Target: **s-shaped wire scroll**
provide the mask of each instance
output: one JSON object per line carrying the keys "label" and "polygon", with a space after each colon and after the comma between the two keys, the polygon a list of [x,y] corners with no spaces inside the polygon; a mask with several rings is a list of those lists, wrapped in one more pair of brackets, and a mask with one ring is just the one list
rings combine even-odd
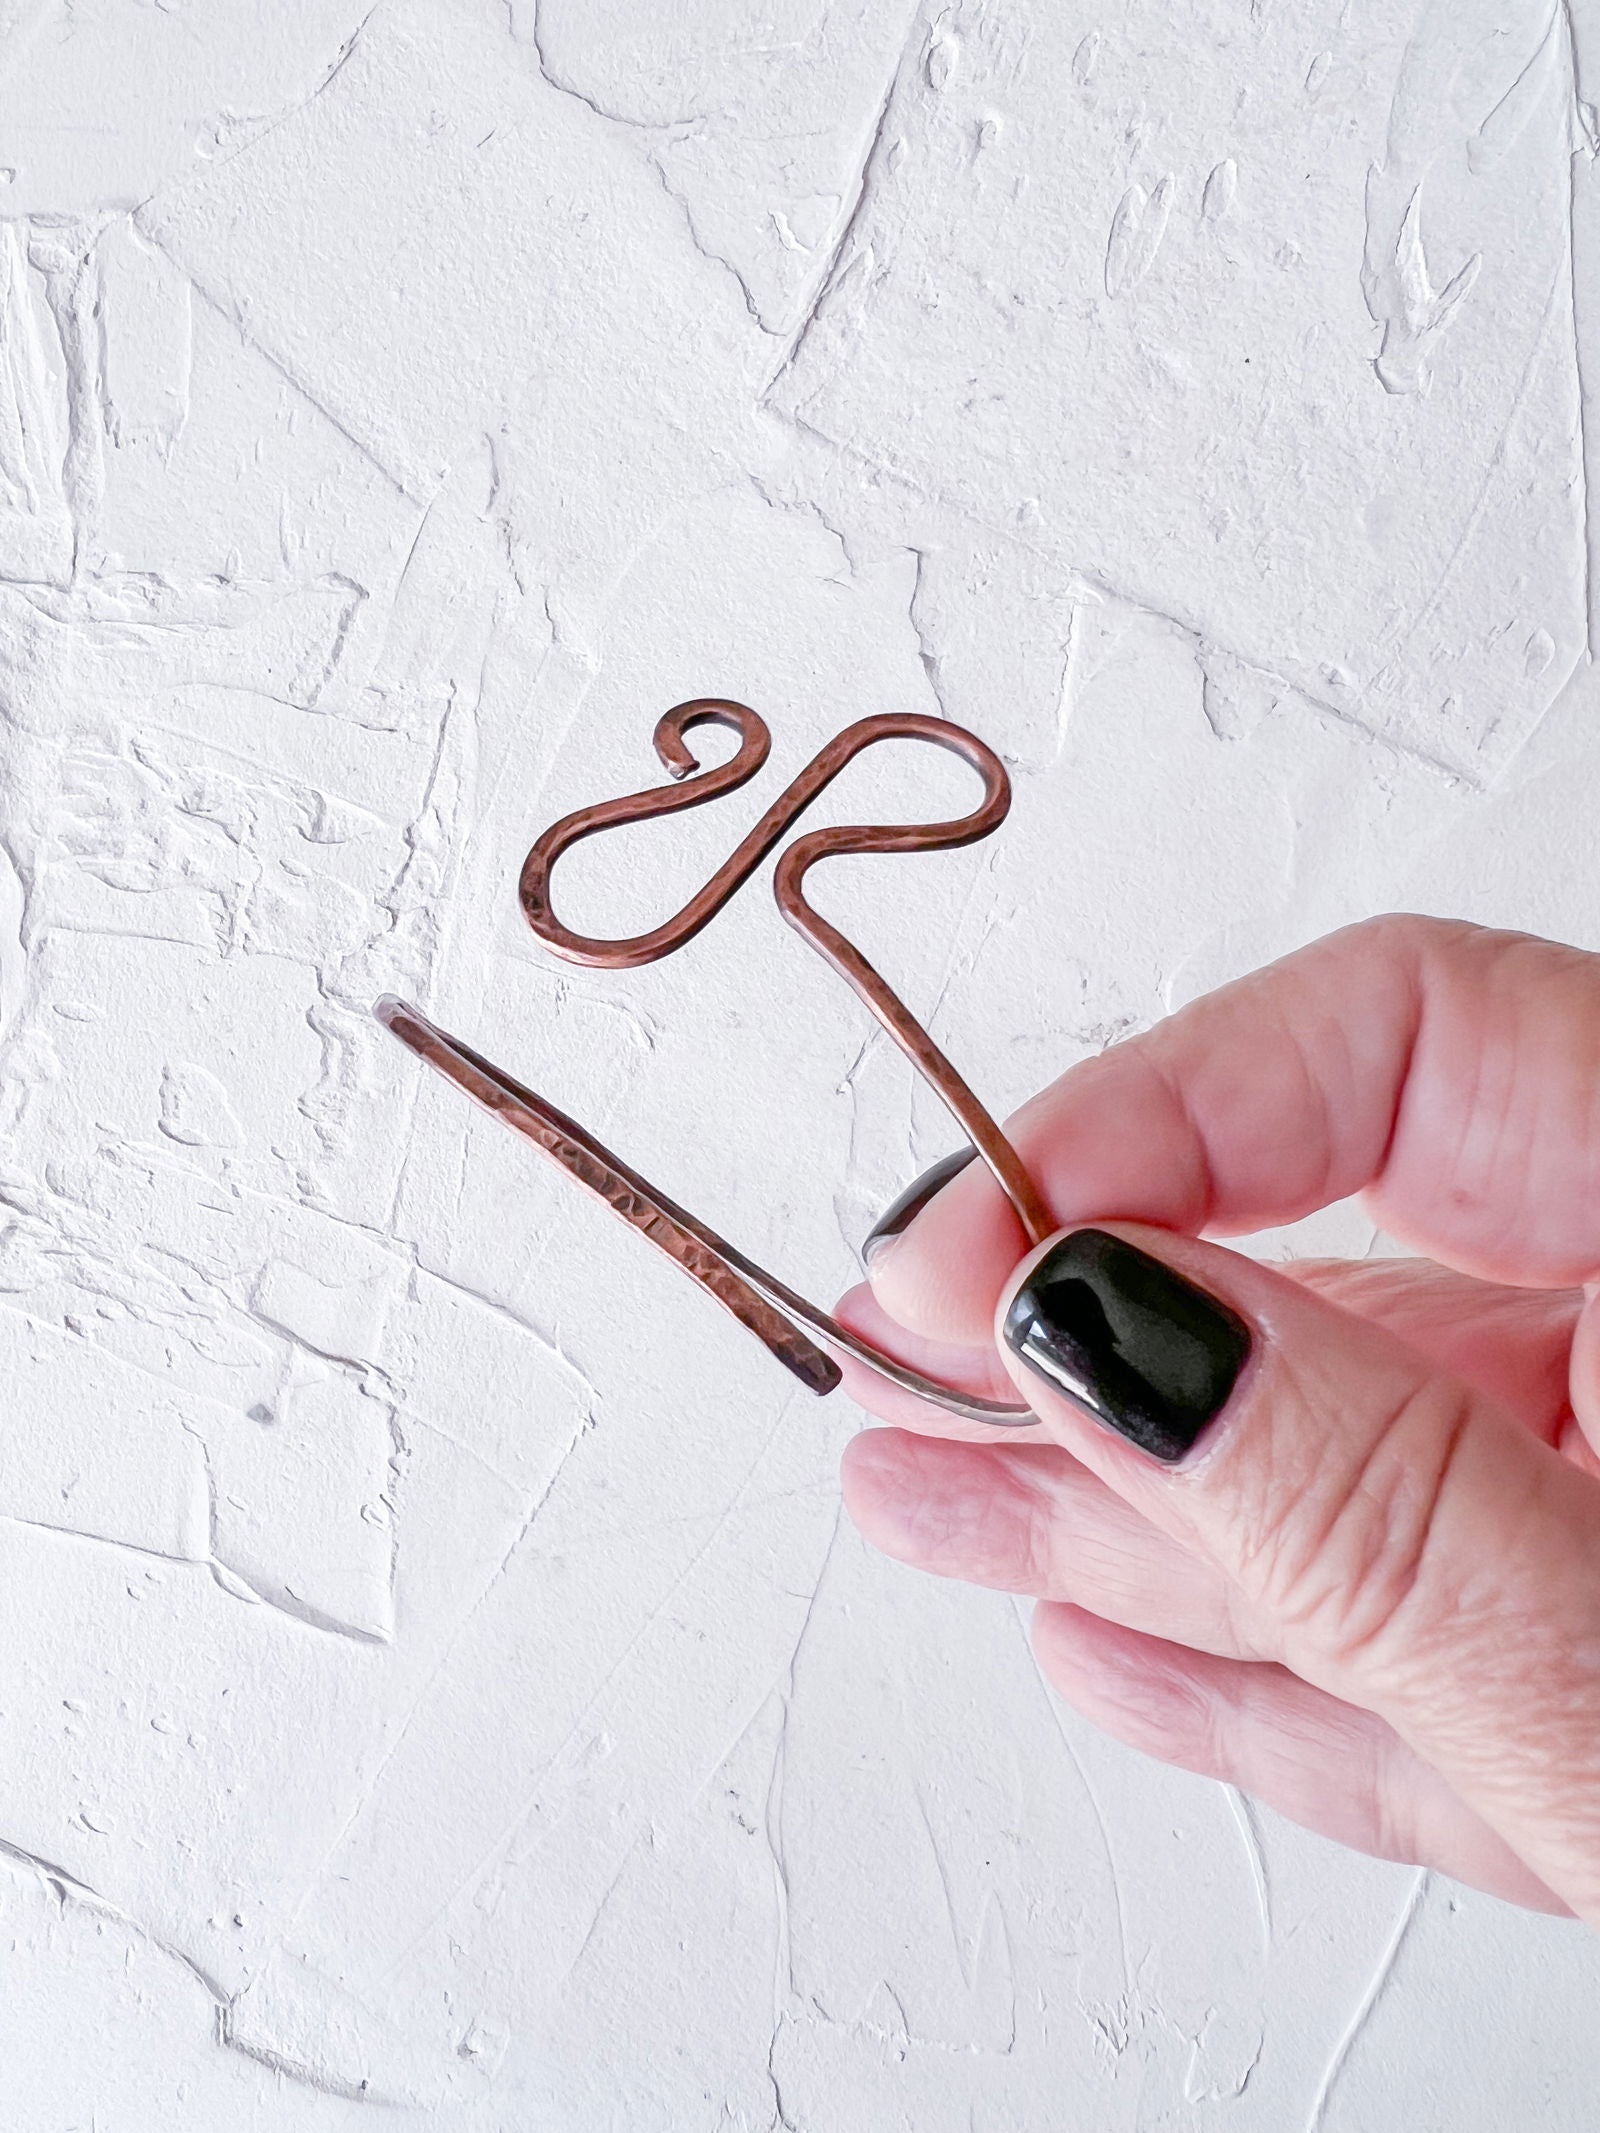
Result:
{"label": "s-shaped wire scroll", "polygon": [[[703,697],[678,705],[661,717],[653,739],[658,759],[678,782],[576,810],[544,832],[529,851],[520,876],[520,904],[533,931],[564,959],[596,967],[631,968],[662,959],[706,927],[805,810],[858,753],[881,739],[925,739],[962,757],[984,780],[983,802],[968,815],[932,824],[826,828],[799,837],[777,863],[773,888],[782,914],[851,985],[952,1113],[1005,1192],[1031,1246],[1056,1226],[1018,1156],[965,1081],[874,967],[806,898],[803,879],[817,860],[834,855],[951,849],[978,841],[998,827],[1010,809],[1010,781],[998,757],[977,736],[943,720],[912,714],[877,714],[852,723],[811,760],[711,878],[674,917],[646,933],[616,941],[577,934],[554,915],[549,876],[569,846],[609,829],[699,805],[742,787],[763,767],[770,750],[770,731],[755,710],[730,700]],[[519,1131],[672,1258],[814,1392],[825,1393],[839,1384],[839,1368],[816,1342],[857,1359],[881,1377],[965,1419],[1009,1428],[1033,1422],[1030,1409],[958,1392],[900,1364],[800,1296],[654,1187],[577,1123],[399,999],[385,995],[373,1011],[394,1035],[473,1098]],[[727,763],[702,770],[685,737],[704,724],[731,728],[740,746]]]}

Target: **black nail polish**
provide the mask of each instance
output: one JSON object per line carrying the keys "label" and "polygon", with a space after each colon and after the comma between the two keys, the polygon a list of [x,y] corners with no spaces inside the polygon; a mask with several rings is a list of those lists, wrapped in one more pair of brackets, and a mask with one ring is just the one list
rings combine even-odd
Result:
{"label": "black nail polish", "polygon": [[1008,1309],[1003,1331],[1008,1346],[1049,1384],[1157,1460],[1172,1463],[1184,1457],[1226,1403],[1251,1349],[1250,1329],[1236,1313],[1145,1252],[1103,1231],[1088,1228],[1063,1237],[1041,1260]]}
{"label": "black nail polish", "polygon": [[937,1161],[921,1174],[894,1202],[869,1232],[860,1250],[863,1263],[869,1265],[878,1251],[903,1232],[938,1190],[973,1160],[976,1150],[967,1147]]}

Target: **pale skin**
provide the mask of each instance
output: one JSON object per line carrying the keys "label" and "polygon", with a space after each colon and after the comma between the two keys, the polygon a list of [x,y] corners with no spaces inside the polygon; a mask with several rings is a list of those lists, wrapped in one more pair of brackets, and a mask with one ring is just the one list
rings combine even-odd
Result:
{"label": "pale skin", "polygon": [[[848,1389],[890,1427],[860,1434],[844,1458],[845,1503],[866,1537],[891,1555],[942,1575],[1035,1597],[1035,1649],[1053,1688],[1095,1724],[1152,1756],[1232,1782],[1289,1817],[1357,1849],[1434,1868],[1511,1901],[1600,1925],[1600,955],[1442,920],[1392,916],[1342,931],[1207,997],[1065,1075],[1014,1115],[1008,1130],[1064,1231],[1092,1224],[1133,1240],[1245,1317],[1253,1352],[1223,1412],[1188,1460],[1165,1468],[1096,1423],[1008,1352],[994,1328],[1033,1261],[1007,1203],[979,1163],[958,1174],[880,1257],[841,1311],[859,1330],[946,1382],[1031,1403],[1040,1425],[1006,1437],[953,1421],[852,1366]],[[1420,1258],[1265,1265],[1211,1241],[1285,1223],[1357,1192],[1379,1226]]]}

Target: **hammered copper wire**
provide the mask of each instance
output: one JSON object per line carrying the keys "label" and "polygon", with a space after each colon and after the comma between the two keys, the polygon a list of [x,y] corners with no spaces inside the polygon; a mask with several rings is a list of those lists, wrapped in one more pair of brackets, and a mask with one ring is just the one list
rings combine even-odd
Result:
{"label": "hammered copper wire", "polygon": [[831,1392],[841,1380],[838,1366],[747,1284],[731,1265],[729,1245],[651,1185],[575,1121],[399,999],[386,995],[374,1007],[378,1020],[425,1061],[560,1164],[567,1173],[673,1259],[815,1393]]}
{"label": "hammered copper wire", "polygon": [[[882,740],[925,740],[962,757],[984,780],[984,801],[967,815],[937,823],[825,828],[802,836],[783,856],[775,872],[774,891],[782,914],[850,984],[951,1111],[1004,1190],[1030,1245],[1042,1242],[1055,1225],[1016,1153],[966,1082],[870,962],[808,902],[803,878],[817,861],[837,855],[922,852],[957,848],[984,839],[1006,819],[1011,799],[1009,777],[996,754],[976,736],[943,720],[917,714],[878,714],[856,721],[826,745],[795,778],[710,879],[675,916],[644,934],[616,940],[579,935],[554,916],[549,881],[557,859],[574,844],[606,830],[695,806],[740,788],[763,767],[770,749],[770,732],[756,711],[728,699],[697,699],[674,707],[657,723],[655,753],[679,785],[653,788],[569,813],[542,834],[529,851],[520,875],[519,898],[530,928],[567,960],[604,968],[631,968],[661,959],[691,941],[716,915],[804,811],[862,750]],[[741,742],[730,761],[703,771],[684,742],[687,732],[709,723],[733,729]]]}
{"label": "hammered copper wire", "polygon": [[[616,940],[579,935],[555,916],[549,880],[558,857],[575,843],[601,832],[705,803],[745,784],[767,761],[771,735],[757,712],[732,700],[702,697],[676,706],[660,719],[653,738],[658,758],[678,784],[655,787],[569,813],[541,835],[524,860],[518,894],[534,933],[565,959],[600,968],[633,968],[670,955],[704,928],[804,811],[860,751],[882,739],[923,739],[961,756],[984,780],[984,800],[967,815],[932,824],[835,827],[814,831],[796,840],[778,863],[773,887],[783,916],[846,979],[952,1112],[1003,1188],[1030,1245],[1042,1242],[1054,1226],[1041,1197],[1011,1146],[970,1088],[876,969],[804,896],[804,876],[819,859],[849,854],[927,851],[960,847],[986,837],[1005,819],[1011,800],[1008,774],[993,751],[965,729],[918,714],[879,714],[855,721],[813,757],[706,884],[672,918],[643,934]],[[1030,1409],[959,1392],[897,1362],[797,1294],[655,1188],[574,1121],[402,1001],[386,996],[374,1010],[386,1027],[442,1074],[537,1145],[677,1263],[813,1391],[826,1392],[840,1381],[837,1364],[798,1330],[799,1325],[901,1388],[967,1419],[1010,1428],[1034,1421]],[[686,733],[712,723],[737,732],[740,745],[730,760],[706,771],[686,745]]]}
{"label": "hammered copper wire", "polygon": [[944,1387],[882,1353],[769,1273],[676,1204],[570,1118],[400,1000],[387,995],[374,1006],[377,1017],[402,1042],[491,1113],[521,1133],[655,1245],[749,1330],[813,1392],[827,1393],[840,1382],[838,1366],[796,1328],[805,1327],[830,1346],[853,1357],[886,1380],[969,1421],[1000,1427],[1024,1426],[1034,1420],[1030,1410]]}

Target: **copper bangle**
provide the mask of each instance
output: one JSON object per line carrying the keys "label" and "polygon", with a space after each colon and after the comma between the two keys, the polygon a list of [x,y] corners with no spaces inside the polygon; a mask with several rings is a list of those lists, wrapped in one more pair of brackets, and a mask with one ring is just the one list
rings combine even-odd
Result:
{"label": "copper bangle", "polygon": [[[705,803],[746,784],[768,759],[771,735],[756,711],[730,700],[705,697],[675,706],[657,723],[656,755],[678,784],[654,787],[570,813],[544,832],[529,851],[520,878],[520,904],[533,931],[562,958],[596,968],[630,968],[661,959],[689,941],[709,923],[811,803],[863,749],[882,739],[920,739],[960,755],[984,780],[983,802],[967,815],[933,824],[841,827],[813,831],[797,839],[779,860],[773,885],[782,914],[849,983],[944,1102],[1005,1192],[1028,1246],[1042,1241],[1056,1225],[1012,1146],[959,1073],[875,968],[806,898],[803,878],[819,859],[846,854],[928,851],[961,847],[991,834],[1010,810],[1010,781],[1000,759],[978,737],[948,722],[916,714],[875,714],[852,723],[811,760],[710,879],[675,916],[645,933],[620,940],[579,935],[554,915],[549,880],[557,859],[575,843],[606,830]],[[985,1400],[939,1384],[900,1364],[791,1290],[654,1187],[570,1118],[403,1002],[387,996],[374,1009],[383,1025],[444,1076],[521,1133],[677,1262],[814,1392],[829,1392],[840,1380],[826,1347],[850,1356],[890,1382],[965,1419],[1005,1427],[1027,1426],[1037,1418],[1024,1406]],[[704,771],[685,741],[689,731],[710,723],[736,731],[740,745],[731,760]]]}

